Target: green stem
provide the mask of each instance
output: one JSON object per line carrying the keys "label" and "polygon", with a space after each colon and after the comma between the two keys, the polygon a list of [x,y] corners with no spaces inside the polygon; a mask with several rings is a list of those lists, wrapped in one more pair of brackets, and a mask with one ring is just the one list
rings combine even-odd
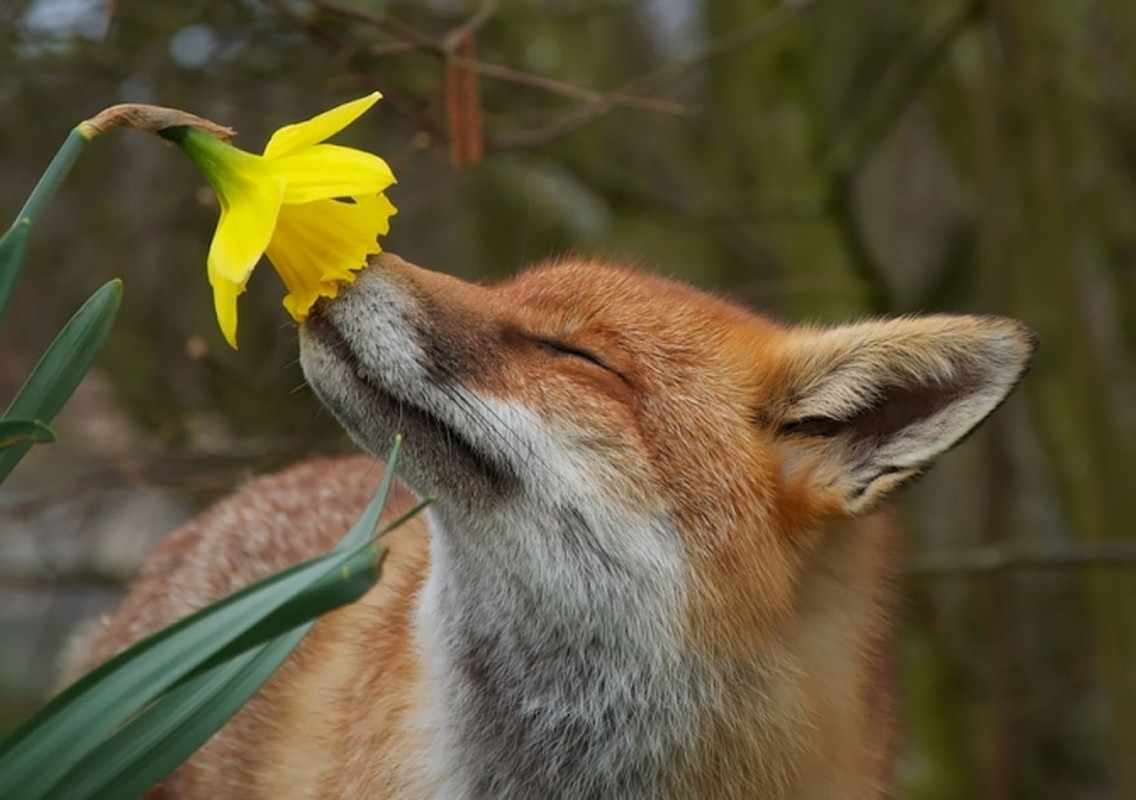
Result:
{"label": "green stem", "polygon": [[68,173],[83,147],[94,136],[94,130],[81,125],[73,129],[50,163],[9,229],[0,239],[0,321],[5,314],[22,261],[31,227]]}
{"label": "green stem", "polygon": [[30,223],[35,221],[45,205],[55,193],[73,165],[84,145],[88,143],[90,138],[81,126],[76,126],[70,133],[48,166],[17,217],[17,222],[27,219]]}

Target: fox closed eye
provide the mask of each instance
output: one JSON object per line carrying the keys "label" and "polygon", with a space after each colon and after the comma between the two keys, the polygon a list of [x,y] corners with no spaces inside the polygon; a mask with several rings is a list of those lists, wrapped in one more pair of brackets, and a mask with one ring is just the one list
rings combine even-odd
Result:
{"label": "fox closed eye", "polygon": [[587,361],[607,371],[614,372],[605,362],[592,352],[566,343],[562,341],[550,338],[536,337],[535,341],[542,349],[555,355],[573,357]]}

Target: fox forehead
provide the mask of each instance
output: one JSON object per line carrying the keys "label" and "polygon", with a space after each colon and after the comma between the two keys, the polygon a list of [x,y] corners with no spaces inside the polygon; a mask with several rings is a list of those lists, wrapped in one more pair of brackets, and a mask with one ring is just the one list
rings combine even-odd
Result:
{"label": "fox forehead", "polygon": [[501,301],[535,324],[545,325],[554,320],[567,333],[591,326],[616,328],[628,335],[638,334],[665,342],[722,333],[734,328],[744,332],[755,325],[772,331],[777,327],[774,323],[733,302],[671,279],[615,262],[584,258],[564,258],[538,264],[493,288],[501,294]]}
{"label": "fox forehead", "polygon": [[[759,382],[777,377],[768,367],[788,331],[788,327],[721,297],[701,291],[683,283],[614,262],[583,258],[564,258],[539,264],[498,285],[490,286],[484,302],[498,314],[496,322],[519,327],[527,335],[550,339],[595,353],[623,377],[635,392],[623,400],[650,400],[657,406],[674,398],[685,407],[685,419],[689,417],[693,402],[704,396],[714,411],[726,410],[753,419],[753,402],[761,397]],[[533,364],[522,359],[508,364],[497,363],[482,388],[513,393],[517,384],[493,387],[499,378],[507,378],[512,367],[532,372]]]}

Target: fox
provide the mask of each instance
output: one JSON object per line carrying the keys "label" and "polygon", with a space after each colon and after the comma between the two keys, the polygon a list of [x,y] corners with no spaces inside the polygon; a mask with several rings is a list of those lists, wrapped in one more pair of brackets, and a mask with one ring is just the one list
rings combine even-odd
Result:
{"label": "fox", "polygon": [[853,799],[888,797],[897,725],[889,659],[893,589],[903,538],[894,518],[875,510],[993,412],[1022,379],[1038,342],[1026,325],[1004,317],[942,314],[866,320],[833,326],[785,323],[674,280],[601,258],[559,257],[490,286],[465,281],[383,253],[299,327],[301,366],[307,382],[365,454],[314,460],[248,483],[169,536],[149,558],[120,609],[74,649],[73,672],[89,670],[136,640],[257,579],[330,549],[360,514],[382,477],[381,458],[397,434],[405,437],[398,482],[384,515],[392,521],[429,493],[437,499],[425,512],[387,534],[381,580],[362,599],[325,616],[249,703],[195,755],[147,795],[153,798],[694,798]]}

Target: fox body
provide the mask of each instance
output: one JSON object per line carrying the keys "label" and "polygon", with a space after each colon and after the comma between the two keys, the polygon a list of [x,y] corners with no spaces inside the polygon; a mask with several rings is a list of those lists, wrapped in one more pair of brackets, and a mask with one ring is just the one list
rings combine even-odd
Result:
{"label": "fox body", "polygon": [[[866,798],[883,796],[893,729],[885,665],[887,576],[899,544],[887,516],[864,515],[992,412],[1022,376],[1036,342],[1023,326],[1001,318],[929,316],[820,328],[783,325],[680,284],[615,265],[577,259],[546,264],[491,288],[470,284],[383,255],[304,325],[300,333],[302,364],[310,385],[365,450],[382,455],[397,432],[405,436],[402,477],[411,490],[438,498],[425,514],[387,536],[382,580],[363,600],[323,618],[283,667],[234,720],[153,794],[158,797],[375,798]],[[135,639],[253,580],[331,547],[356,518],[382,475],[378,463],[360,457],[312,462],[251,483],[177,532],[155,552],[121,611],[86,642],[79,667],[89,668]],[[387,513],[392,518],[415,501],[401,488]]]}

